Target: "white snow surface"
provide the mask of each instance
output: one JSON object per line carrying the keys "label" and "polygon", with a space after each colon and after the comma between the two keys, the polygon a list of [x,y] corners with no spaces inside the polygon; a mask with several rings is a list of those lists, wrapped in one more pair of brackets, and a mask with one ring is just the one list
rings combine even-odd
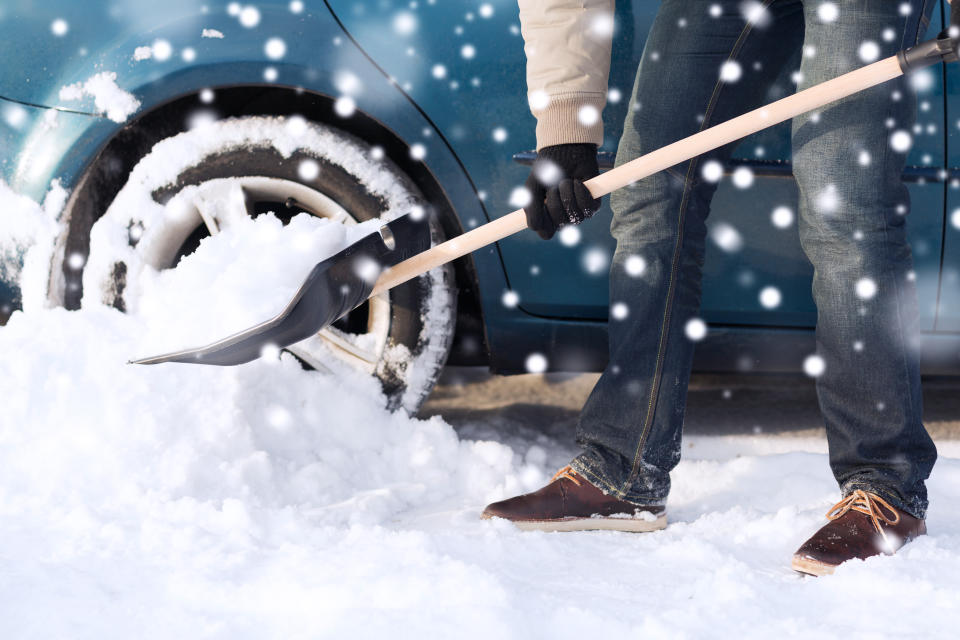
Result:
{"label": "white snow surface", "polygon": [[[334,250],[346,240],[340,226],[302,217],[285,227],[266,214],[206,240],[176,269],[156,274],[131,315],[92,303],[75,312],[39,307],[16,313],[0,332],[0,385],[4,396],[0,432],[0,638],[316,638],[320,637],[543,638],[591,636],[657,638],[802,638],[953,637],[960,622],[960,513],[960,446],[946,445],[931,482],[930,534],[891,556],[850,563],[829,578],[803,578],[789,569],[789,556],[823,521],[822,514],[838,497],[820,439],[702,436],[689,440],[673,480],[668,529],[650,534],[520,532],[507,522],[479,520],[484,503],[540,487],[574,452],[572,443],[549,436],[546,424],[504,434],[491,422],[462,438],[440,417],[423,420],[385,412],[379,387],[372,378],[307,372],[288,356],[230,368],[180,365],[132,366],[125,361],[181,342],[211,319],[238,309],[233,289],[244,275],[247,296],[276,286],[246,261],[224,262],[222,256],[259,246],[263,266],[305,236]],[[31,207],[5,188],[0,205]]]}
{"label": "white snow surface", "polygon": [[[107,71],[96,74],[84,82],[80,82],[62,87],[59,93],[60,101],[80,101],[87,97],[93,97],[96,108],[110,119],[116,122],[123,122],[140,107],[140,102],[133,95],[119,87],[116,82],[117,76],[115,72]],[[136,60],[144,59],[143,52],[144,46],[137,49],[134,55]],[[154,52],[150,49],[146,57],[150,57]]]}

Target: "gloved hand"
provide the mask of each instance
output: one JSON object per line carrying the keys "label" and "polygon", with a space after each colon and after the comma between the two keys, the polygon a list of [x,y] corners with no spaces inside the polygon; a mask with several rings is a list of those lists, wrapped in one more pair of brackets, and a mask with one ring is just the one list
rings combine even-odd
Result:
{"label": "gloved hand", "polygon": [[572,143],[545,147],[539,150],[537,159],[525,184],[532,196],[529,204],[524,207],[529,228],[533,229],[544,239],[549,239],[555,234],[558,228],[567,224],[577,224],[590,217],[599,209],[602,200],[593,198],[583,182],[598,175],[597,146],[591,143]]}

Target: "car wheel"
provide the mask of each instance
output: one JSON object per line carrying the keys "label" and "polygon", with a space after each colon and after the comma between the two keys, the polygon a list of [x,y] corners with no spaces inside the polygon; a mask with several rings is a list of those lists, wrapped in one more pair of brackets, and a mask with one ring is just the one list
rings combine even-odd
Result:
{"label": "car wheel", "polygon": [[[302,211],[350,225],[374,218],[389,220],[410,211],[430,211],[419,190],[381,151],[342,131],[297,117],[285,118],[256,116],[212,122],[160,142],[136,164],[123,188],[88,233],[89,252],[83,272],[83,305],[95,300],[125,311],[136,307],[138,273],[145,269],[175,269],[179,259],[193,251],[204,237],[217,233],[231,223],[222,206],[229,199],[242,199],[247,216],[272,211],[285,222]],[[318,334],[287,349],[308,366],[337,373],[345,368],[363,371],[380,378],[389,408],[415,412],[428,394],[446,360],[454,334],[456,294],[453,268],[445,265],[371,299]],[[432,242],[443,241],[440,223],[431,216]],[[164,214],[166,205],[176,203],[178,210],[175,216]],[[143,207],[144,193],[151,198]]]}

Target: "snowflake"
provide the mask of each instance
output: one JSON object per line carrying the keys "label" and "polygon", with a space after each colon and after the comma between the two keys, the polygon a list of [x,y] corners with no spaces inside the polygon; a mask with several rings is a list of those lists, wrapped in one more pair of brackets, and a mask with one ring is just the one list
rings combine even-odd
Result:
{"label": "snowflake", "polygon": [[858,55],[863,62],[870,63],[878,59],[880,54],[880,48],[874,41],[864,41],[860,46],[858,50]]}
{"label": "snowflake", "polygon": [[857,158],[858,164],[865,167],[870,165],[872,160],[871,155],[865,150],[861,150],[859,153]]}
{"label": "snowflake", "polygon": [[187,63],[192,63],[196,58],[196,51],[191,47],[187,47],[181,51],[181,56],[182,60]]}
{"label": "snowflake", "polygon": [[692,318],[685,324],[685,334],[690,341],[697,342],[706,337],[708,329],[707,325],[701,318]]}
{"label": "snowflake", "polygon": [[51,31],[55,36],[60,37],[66,35],[69,29],[69,25],[64,19],[58,18],[53,21],[50,26]]}
{"label": "snowflake", "polygon": [[547,359],[543,354],[537,353],[530,353],[525,361],[525,369],[530,373],[544,373],[548,367],[548,363]]}
{"label": "snowflake", "polygon": [[401,12],[396,14],[393,20],[392,25],[395,32],[400,35],[405,36],[412,34],[417,29],[417,20],[415,16],[408,12]]}
{"label": "snowflake", "polygon": [[812,45],[805,45],[803,48],[803,56],[807,58],[811,58],[815,57],[816,53],[816,47]]}
{"label": "snowflake", "polygon": [[461,47],[460,53],[463,58],[468,60],[474,58],[476,54],[476,48],[471,44],[466,44]]}
{"label": "snowflake", "polygon": [[767,286],[760,291],[759,300],[763,307],[769,309],[773,309],[781,305],[782,297],[780,290],[772,286]]}
{"label": "snowflake", "polygon": [[578,121],[585,126],[593,126],[599,119],[599,112],[597,108],[589,104],[581,107],[578,112]]}
{"label": "snowflake", "polygon": [[410,157],[416,160],[420,160],[424,159],[427,153],[426,147],[420,143],[414,143],[410,148]]}
{"label": "snowflake", "polygon": [[735,169],[732,175],[732,182],[737,188],[744,189],[749,188],[754,183],[754,174],[748,167],[742,166]]}
{"label": "snowflake", "polygon": [[771,220],[774,226],[778,228],[783,229],[790,227],[794,219],[794,212],[788,206],[780,206],[775,208],[771,214]]}
{"label": "snowflake", "polygon": [[733,83],[739,80],[742,74],[742,69],[739,63],[733,60],[727,60],[721,65],[719,77],[721,81]]}
{"label": "snowflake", "polygon": [[508,137],[507,131],[502,127],[498,127],[493,130],[492,135],[493,140],[499,143],[506,141]]}
{"label": "snowflake", "polygon": [[[639,277],[645,272],[646,266],[646,261],[642,256],[636,255],[630,255],[624,263],[624,268],[627,274],[632,277]],[[958,209],[956,213],[957,222],[960,223],[960,209]],[[958,224],[958,228],[960,228],[960,224]]]}
{"label": "snowflake", "polygon": [[169,41],[162,39],[158,39],[153,42],[151,49],[153,57],[158,61],[166,61],[172,56],[173,50],[172,46]]}
{"label": "snowflake", "polygon": [[894,40],[896,36],[896,32],[893,28],[887,27],[882,31],[882,37],[884,41],[889,42]]}
{"label": "snowflake", "polygon": [[488,3],[480,5],[478,12],[482,18],[488,18],[492,17],[494,13],[494,9],[492,5]]}
{"label": "snowflake", "polygon": [[604,250],[597,248],[587,250],[583,255],[582,260],[582,265],[586,272],[592,275],[598,275],[605,271],[609,262],[609,256]]}
{"label": "snowflake", "polygon": [[912,138],[908,132],[903,130],[898,130],[891,135],[889,141],[891,147],[896,151],[902,153],[906,153],[912,147]]}
{"label": "snowflake", "polygon": [[297,14],[302,12],[304,8],[304,3],[300,0],[292,0],[289,5],[289,9],[292,13]]}
{"label": "snowflake", "polygon": [[86,258],[83,254],[76,252],[70,254],[67,260],[68,267],[74,270],[78,270],[82,269],[85,264]]}
{"label": "snowflake", "polygon": [[571,247],[577,245],[581,239],[581,232],[577,226],[571,225],[567,225],[561,229],[558,235],[560,241],[564,246]]}
{"label": "snowflake", "polygon": [[562,169],[555,163],[547,159],[537,161],[534,167],[534,171],[539,181],[545,185],[552,186],[556,185],[563,177]]}
{"label": "snowflake", "polygon": [[513,189],[508,200],[510,206],[521,208],[526,206],[532,201],[532,193],[525,187],[521,186]]}
{"label": "snowflake", "polygon": [[814,207],[818,212],[825,213],[833,213],[837,211],[840,204],[839,197],[835,185],[829,183],[825,188],[818,193],[814,202]]}
{"label": "snowflake", "polygon": [[205,88],[200,91],[199,97],[200,101],[205,104],[209,104],[213,102],[215,98],[215,94],[213,90],[209,88]]}
{"label": "snowflake", "polygon": [[590,30],[597,38],[609,38],[613,33],[615,24],[613,14],[608,13],[604,13],[595,18],[591,25]]}
{"label": "snowflake", "polygon": [[362,86],[360,79],[354,74],[348,71],[338,71],[334,77],[334,85],[341,94],[349,95],[353,95],[359,92]]}
{"label": "snowflake", "polygon": [[740,8],[741,14],[748,23],[761,28],[768,26],[772,19],[769,12],[764,4],[756,0],[748,0],[741,3]]}
{"label": "snowflake", "polygon": [[724,222],[720,222],[713,227],[710,234],[715,244],[724,252],[731,253],[739,251],[743,246],[743,238],[737,229],[728,223]]}
{"label": "snowflake", "polygon": [[298,166],[298,174],[301,179],[307,182],[315,181],[318,177],[320,172],[320,166],[315,160],[307,158],[301,161]]}
{"label": "snowflake", "polygon": [[905,16],[912,14],[912,5],[908,2],[902,2],[899,6],[899,11],[900,15]]}
{"label": "snowflake", "polygon": [[334,102],[334,110],[337,115],[343,118],[347,118],[353,115],[356,110],[356,102],[351,96],[341,96]]}
{"label": "snowflake", "polygon": [[277,80],[278,76],[278,72],[276,68],[272,66],[265,68],[263,75],[264,79],[268,82],[273,82]]}
{"label": "snowflake", "polygon": [[621,302],[617,302],[612,305],[610,310],[610,314],[613,319],[618,320],[624,320],[629,314],[629,307],[625,303]]}
{"label": "snowflake", "polygon": [[432,67],[431,73],[433,77],[437,79],[441,79],[445,78],[447,74],[447,70],[445,66],[441,64],[437,64]]}
{"label": "snowflake", "polygon": [[276,37],[267,40],[264,47],[264,51],[267,57],[273,60],[278,60],[284,57],[287,49],[286,44],[283,39]]}
{"label": "snowflake", "polygon": [[705,162],[701,171],[702,178],[708,182],[715,183],[721,179],[723,174],[723,166],[718,160],[710,160]]}
{"label": "snowflake", "polygon": [[915,72],[910,75],[910,82],[914,89],[919,92],[930,90],[934,86],[935,80],[934,76],[928,69],[924,69]]}
{"label": "snowflake", "polygon": [[856,283],[855,287],[856,295],[860,298],[866,300],[873,298],[877,292],[877,285],[875,281],[869,278],[862,278]]}
{"label": "snowflake", "polygon": [[814,354],[806,358],[803,363],[803,369],[806,375],[816,378],[823,374],[826,368],[825,362],[821,356]]}
{"label": "snowflake", "polygon": [[[528,94],[528,104],[532,110],[541,110],[546,108],[550,102],[550,97],[544,90],[536,90]],[[958,126],[960,126],[960,122],[958,122]]]}
{"label": "snowflake", "polygon": [[622,95],[620,90],[616,88],[611,88],[608,90],[607,99],[611,104],[615,104],[619,103],[622,98]]}
{"label": "snowflake", "polygon": [[834,2],[822,2],[817,8],[817,15],[820,20],[825,23],[830,23],[835,21],[839,15],[839,10],[837,6]]}
{"label": "snowflake", "polygon": [[501,301],[504,307],[509,308],[515,308],[519,303],[519,296],[516,292],[511,290],[506,290],[501,297]]}
{"label": "snowflake", "polygon": [[952,213],[950,218],[952,226],[956,229],[960,231],[960,209],[955,209]]}
{"label": "snowflake", "polygon": [[260,12],[255,6],[247,6],[242,9],[239,14],[239,20],[242,26],[249,28],[254,28],[259,24],[261,17]]}

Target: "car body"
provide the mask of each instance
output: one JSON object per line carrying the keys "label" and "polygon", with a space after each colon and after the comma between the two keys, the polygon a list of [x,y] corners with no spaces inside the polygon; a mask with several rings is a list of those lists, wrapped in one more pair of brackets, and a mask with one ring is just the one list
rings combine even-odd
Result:
{"label": "car body", "polygon": [[[66,207],[81,206],[76,196],[93,166],[126,130],[130,149],[154,140],[146,129],[161,122],[172,131],[184,126],[186,100],[211,87],[229,98],[214,105],[220,116],[242,113],[299,114],[304,96],[332,102],[349,93],[357,113],[330,123],[385,149],[442,213],[448,235],[459,233],[511,212],[510,193],[526,179],[534,145],[534,121],[527,106],[522,39],[515,0],[468,3],[433,1],[263,0],[254,4],[207,0],[167,0],[163,3],[54,0],[8,0],[0,9],[0,34],[5,62],[0,69],[0,177],[18,191],[39,201],[54,179],[74,194]],[[743,140],[732,164],[751,168],[755,179],[749,190],[738,189],[726,175],[715,197],[709,227],[739,229],[740,243],[734,252],[710,242],[706,259],[702,315],[711,330],[698,346],[695,367],[701,370],[800,371],[804,357],[814,350],[815,309],[810,289],[812,268],[800,249],[795,224],[781,230],[769,222],[774,208],[785,206],[796,212],[796,188],[790,172],[789,122]],[[615,245],[609,233],[610,211],[606,201],[602,210],[581,228],[581,241],[571,246],[524,231],[457,262],[460,313],[452,362],[487,363],[496,372],[522,372],[529,353],[545,354],[550,370],[599,371],[606,363],[607,263]],[[905,173],[912,202],[908,233],[915,257],[927,372],[960,373],[960,217],[949,214],[960,207],[958,131],[960,100],[957,77],[934,66],[920,95],[919,127]],[[635,70],[658,3],[619,2],[601,161],[609,163],[619,137]],[[116,83],[142,103],[127,123],[112,122],[91,101],[64,101],[61,89],[106,71],[116,73]],[[781,304],[766,309],[758,294],[768,286],[781,292]],[[771,100],[793,90],[788,72],[771,89]],[[7,282],[0,291],[10,309],[18,304],[15,284]],[[940,29],[944,12],[938,7],[930,33]],[[517,304],[504,304],[504,292],[515,292]]]}

